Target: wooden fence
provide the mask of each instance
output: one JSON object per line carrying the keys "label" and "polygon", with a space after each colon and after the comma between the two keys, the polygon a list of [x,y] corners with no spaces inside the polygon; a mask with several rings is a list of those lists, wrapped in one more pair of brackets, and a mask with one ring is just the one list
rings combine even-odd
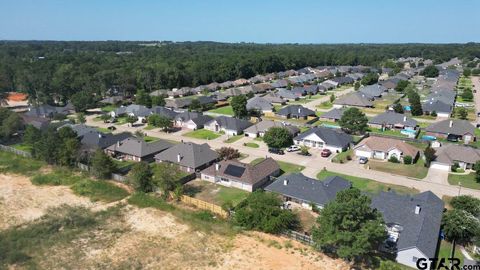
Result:
{"label": "wooden fence", "polygon": [[194,198],[184,195],[182,195],[181,200],[183,203],[194,206],[200,209],[205,210],[211,211],[213,213],[223,218],[228,218],[229,215],[228,212],[224,211],[220,206]]}
{"label": "wooden fence", "polygon": [[289,230],[284,232],[283,231],[282,235],[307,245],[313,245],[314,243],[314,242],[311,236],[295,231]]}
{"label": "wooden fence", "polygon": [[0,144],[0,150],[13,153],[17,155],[19,155],[24,157],[28,157],[28,158],[32,157],[32,154],[29,152],[24,151],[20,150],[14,148],[9,146],[3,145]]}

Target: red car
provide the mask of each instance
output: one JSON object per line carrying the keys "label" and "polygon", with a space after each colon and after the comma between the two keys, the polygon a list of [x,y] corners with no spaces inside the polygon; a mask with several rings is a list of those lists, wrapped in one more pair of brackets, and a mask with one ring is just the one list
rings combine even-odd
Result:
{"label": "red car", "polygon": [[328,149],[323,149],[321,153],[321,157],[329,157],[331,155],[331,151]]}

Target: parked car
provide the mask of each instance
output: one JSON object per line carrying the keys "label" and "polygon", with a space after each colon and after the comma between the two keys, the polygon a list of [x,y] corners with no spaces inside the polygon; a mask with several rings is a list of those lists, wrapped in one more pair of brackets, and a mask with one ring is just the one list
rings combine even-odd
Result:
{"label": "parked car", "polygon": [[305,156],[311,156],[311,153],[307,152],[298,152],[297,154]]}
{"label": "parked car", "polygon": [[116,127],[114,126],[110,126],[106,128],[109,130],[113,130],[112,131],[116,130]]}
{"label": "parked car", "polygon": [[293,145],[289,147],[285,150],[288,152],[290,152],[299,151],[301,149],[300,146],[296,145]]}
{"label": "parked car", "polygon": [[359,160],[359,164],[366,164],[368,162],[368,158],[366,157],[360,157]]}
{"label": "parked car", "polygon": [[271,153],[280,155],[284,155],[284,151],[282,149],[274,148],[270,148],[268,149],[269,153]]}
{"label": "parked car", "polygon": [[323,149],[321,152],[321,157],[328,157],[330,156],[332,152],[328,149]]}

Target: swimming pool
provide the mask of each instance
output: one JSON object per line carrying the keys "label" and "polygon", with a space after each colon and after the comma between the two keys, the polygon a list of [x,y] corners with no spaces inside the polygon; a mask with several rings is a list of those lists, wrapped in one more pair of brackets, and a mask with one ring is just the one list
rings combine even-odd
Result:
{"label": "swimming pool", "polygon": [[436,140],[436,137],[434,136],[427,135],[423,135],[421,139],[423,140],[432,141]]}

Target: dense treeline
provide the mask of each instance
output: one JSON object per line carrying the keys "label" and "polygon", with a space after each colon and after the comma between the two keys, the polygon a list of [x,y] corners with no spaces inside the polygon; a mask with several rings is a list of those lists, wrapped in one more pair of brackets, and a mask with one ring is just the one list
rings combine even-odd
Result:
{"label": "dense treeline", "polygon": [[266,45],[242,43],[238,44],[231,44],[207,42],[191,42],[179,43],[163,42],[153,46],[145,46],[138,42],[120,42],[116,41],[96,42],[78,42],[36,41],[24,42],[2,41],[0,45],[0,91],[21,90],[42,102],[51,102],[53,97],[68,99],[72,94],[80,91],[101,94],[113,86],[132,93],[139,89],[150,91],[155,89],[203,85],[214,81],[221,82],[238,78],[248,78],[255,75],[309,66],[330,65],[364,65],[379,66],[385,59],[412,56],[417,56],[431,59],[438,63],[456,56],[470,59],[480,56],[480,44],[456,44],[442,45],[420,44],[350,44],[324,45],[270,44]]}

